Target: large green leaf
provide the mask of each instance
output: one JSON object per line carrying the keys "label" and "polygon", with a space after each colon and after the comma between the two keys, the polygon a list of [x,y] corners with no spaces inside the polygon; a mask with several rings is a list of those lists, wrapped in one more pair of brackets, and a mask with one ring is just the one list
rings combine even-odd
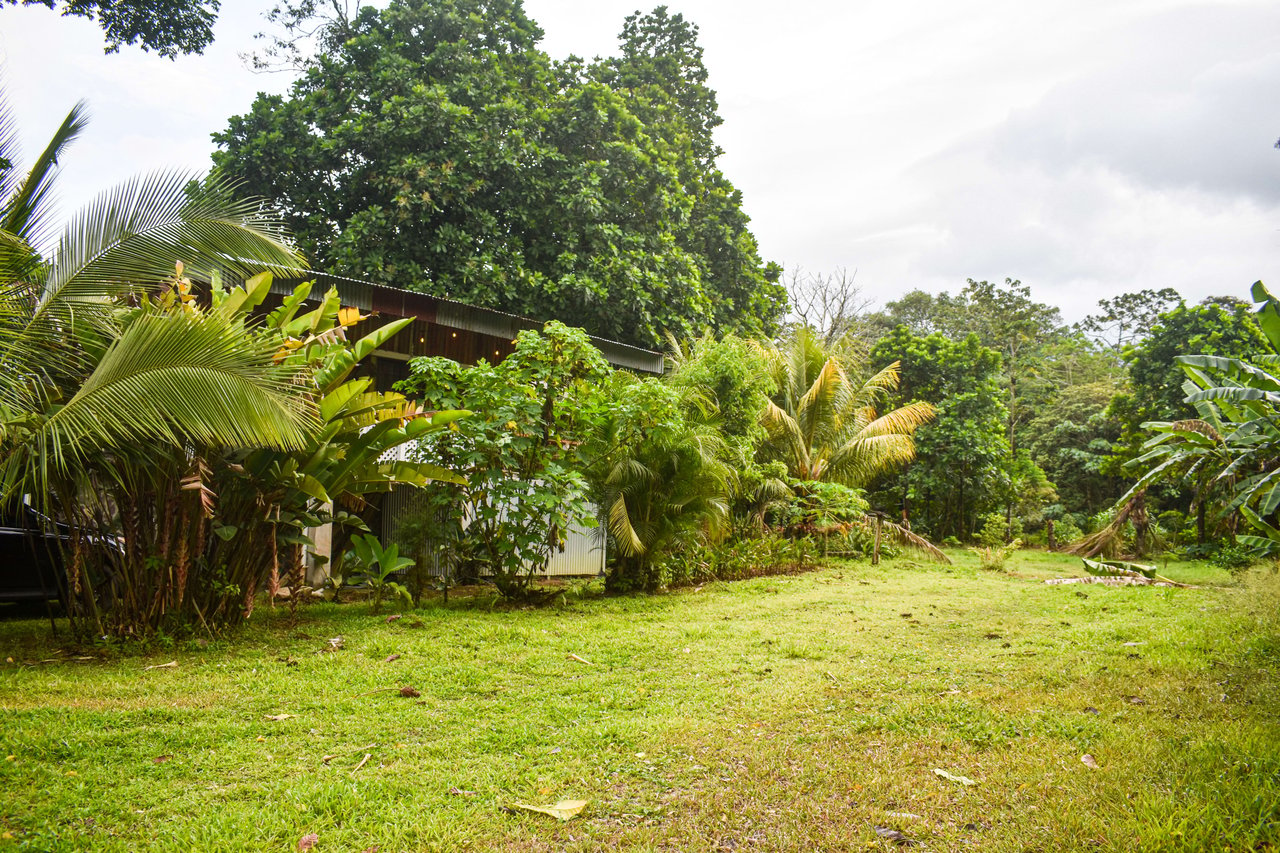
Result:
{"label": "large green leaf", "polygon": [[60,460],[143,438],[157,439],[180,445],[190,442],[235,447],[301,447],[315,418],[299,398],[292,384],[292,372],[272,366],[269,341],[242,334],[238,327],[217,315],[171,315],[152,313],[135,318],[112,345],[72,398],[48,418],[39,435],[46,451]]}

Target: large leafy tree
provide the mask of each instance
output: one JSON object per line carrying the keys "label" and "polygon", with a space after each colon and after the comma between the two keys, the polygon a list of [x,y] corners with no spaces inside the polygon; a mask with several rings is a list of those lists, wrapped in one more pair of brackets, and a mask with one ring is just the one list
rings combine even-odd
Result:
{"label": "large leafy tree", "polygon": [[1099,300],[1099,311],[1076,324],[1077,328],[1096,340],[1102,345],[1118,352],[1148,336],[1159,321],[1160,315],[1181,303],[1181,298],[1174,288],[1163,288],[1159,290],[1146,289]]}
{"label": "large leafy tree", "polygon": [[154,51],[163,56],[174,58],[180,54],[200,53],[214,40],[213,29],[220,6],[220,0],[0,0],[0,5],[37,5],[59,10],[63,16],[82,17],[98,23],[107,39],[106,53],[116,52],[124,45],[137,45],[145,51]]}
{"label": "large leafy tree", "polygon": [[288,98],[262,96],[215,138],[224,149],[214,156],[218,165],[279,205],[303,249],[333,270],[531,316],[559,318],[595,333],[642,345],[659,345],[665,331],[686,337],[709,326],[757,333],[771,329],[784,305],[776,268],[762,265],[736,190],[715,167],[709,133],[718,120],[692,29],[675,15],[629,20],[621,59],[589,69],[576,60],[556,65],[536,45],[542,33],[517,0],[397,0],[381,11],[369,8],[331,25]]}
{"label": "large leafy tree", "polygon": [[900,385],[890,400],[891,406],[920,400],[937,406],[937,418],[916,430],[916,459],[902,473],[884,480],[873,497],[873,504],[896,506],[914,527],[938,540],[947,537],[969,538],[974,532],[980,515],[997,507],[1007,490],[1009,449],[1005,431],[1006,413],[1000,394],[1000,357],[993,349],[983,346],[975,333],[956,341],[937,331],[924,336],[912,333],[906,326],[900,326],[873,348],[871,358],[877,364],[896,358],[900,363]]}

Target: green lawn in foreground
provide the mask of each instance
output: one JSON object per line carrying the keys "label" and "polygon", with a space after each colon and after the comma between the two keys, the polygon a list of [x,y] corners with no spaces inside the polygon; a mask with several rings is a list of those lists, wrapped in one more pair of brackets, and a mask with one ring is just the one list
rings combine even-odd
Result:
{"label": "green lawn in foreground", "polygon": [[[0,701],[0,847],[59,850],[294,851],[302,835],[318,833],[317,851],[520,850],[892,850],[873,827],[898,829],[929,850],[1260,850],[1280,844],[1280,699],[1278,692],[1280,584],[1265,570],[1240,585],[1218,570],[1175,563],[1163,571],[1175,579],[1221,587],[1196,589],[1045,586],[1042,578],[1077,573],[1078,560],[1026,551],[1011,559],[1008,574],[982,572],[960,551],[956,565],[843,563],[809,575],[760,579],[650,597],[608,599],[576,594],[548,609],[504,611],[487,597],[421,609],[390,623],[363,604],[311,607],[291,629],[284,613],[261,613],[232,640],[109,656],[61,647],[39,620],[0,624]],[[584,815],[569,822],[501,811],[505,803],[590,799]],[[935,767],[977,781],[972,788],[938,777]],[[420,698],[370,690],[416,687]]]}

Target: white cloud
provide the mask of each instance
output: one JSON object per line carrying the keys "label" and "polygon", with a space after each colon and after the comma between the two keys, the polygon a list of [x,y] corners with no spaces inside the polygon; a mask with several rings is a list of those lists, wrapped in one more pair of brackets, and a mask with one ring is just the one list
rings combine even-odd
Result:
{"label": "white cloud", "polygon": [[[725,173],[741,188],[765,257],[812,270],[858,269],[860,281],[882,302],[915,287],[956,290],[969,278],[1019,277],[1073,320],[1104,296],[1144,287],[1175,286],[1190,298],[1244,291],[1256,277],[1280,282],[1280,152],[1270,147],[1280,135],[1280,7],[1271,2],[1161,0],[979,0],[962,4],[940,0],[871,4],[810,0],[792,2],[684,0],[667,4],[700,26],[706,61],[727,123],[718,131]],[[95,25],[37,8],[0,8],[0,39],[9,91],[29,150],[44,141],[74,101],[87,96],[95,115],[89,131],[67,159],[64,199],[70,209],[120,179],[157,167],[208,168],[212,133],[250,105],[257,90],[284,91],[288,78],[250,74],[235,55],[251,46],[268,1],[225,4],[217,40],[205,56],[168,61],[130,48],[106,57]],[[526,10],[548,33],[543,45],[553,56],[610,54],[635,0],[526,0]]]}

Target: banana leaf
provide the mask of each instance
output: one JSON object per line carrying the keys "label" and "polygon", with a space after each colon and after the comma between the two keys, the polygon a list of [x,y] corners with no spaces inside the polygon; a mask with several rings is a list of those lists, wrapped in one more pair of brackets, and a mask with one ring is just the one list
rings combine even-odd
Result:
{"label": "banana leaf", "polygon": [[1140,576],[1149,579],[1157,579],[1156,568],[1152,566],[1117,560],[1093,560],[1086,558],[1081,558],[1087,573],[1097,576],[1118,577],[1136,577]]}

